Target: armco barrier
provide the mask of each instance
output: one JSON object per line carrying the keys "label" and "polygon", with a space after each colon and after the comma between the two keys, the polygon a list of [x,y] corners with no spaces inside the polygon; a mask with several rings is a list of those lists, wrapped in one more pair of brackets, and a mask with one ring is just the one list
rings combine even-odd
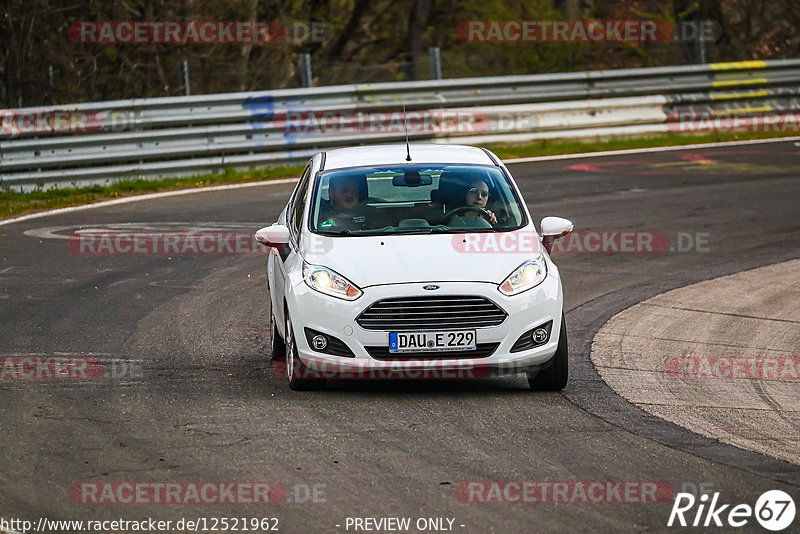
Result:
{"label": "armco barrier", "polygon": [[[735,114],[759,110],[786,111],[800,109],[800,60],[775,60],[556,74],[477,78],[322,87],[287,90],[87,103],[54,107],[0,110],[0,183],[5,186],[44,187],[54,184],[102,183],[121,178],[187,175],[306,159],[320,149],[357,144],[403,141],[402,122],[391,122],[404,104],[410,118],[423,116],[421,128],[410,128],[409,139],[448,143],[521,142],[545,138],[655,134],[678,130],[672,124],[689,112]],[[365,128],[357,121],[378,116],[387,119],[375,128]],[[333,129],[314,121],[332,116],[336,117]]]}

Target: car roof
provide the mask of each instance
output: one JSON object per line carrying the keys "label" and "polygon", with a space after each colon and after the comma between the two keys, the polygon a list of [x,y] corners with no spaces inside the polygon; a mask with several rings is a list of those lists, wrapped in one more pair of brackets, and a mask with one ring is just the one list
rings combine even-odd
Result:
{"label": "car roof", "polygon": [[411,162],[406,161],[407,154],[406,143],[381,145],[361,146],[330,150],[325,153],[324,170],[362,166],[413,163],[450,163],[496,165],[495,161],[491,158],[487,152],[480,148],[462,145],[445,145],[429,143],[423,144],[410,144]]}

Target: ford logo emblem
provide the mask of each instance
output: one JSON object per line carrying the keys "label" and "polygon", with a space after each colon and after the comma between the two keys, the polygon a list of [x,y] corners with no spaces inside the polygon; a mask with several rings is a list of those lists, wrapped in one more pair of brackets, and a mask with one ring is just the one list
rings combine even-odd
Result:
{"label": "ford logo emblem", "polygon": [[426,290],[436,290],[440,288],[440,286],[432,284],[428,285],[423,286],[423,289]]}

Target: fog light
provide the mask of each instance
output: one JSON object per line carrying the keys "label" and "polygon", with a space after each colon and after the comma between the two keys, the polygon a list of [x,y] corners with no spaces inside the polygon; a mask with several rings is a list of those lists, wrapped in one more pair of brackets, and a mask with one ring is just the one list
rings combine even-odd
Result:
{"label": "fog light", "polygon": [[312,344],[314,349],[319,351],[323,350],[327,347],[328,343],[327,338],[323,335],[315,335],[312,339]]}
{"label": "fog light", "polygon": [[548,336],[547,330],[543,328],[537,328],[531,333],[531,338],[535,343],[539,344],[545,342]]}

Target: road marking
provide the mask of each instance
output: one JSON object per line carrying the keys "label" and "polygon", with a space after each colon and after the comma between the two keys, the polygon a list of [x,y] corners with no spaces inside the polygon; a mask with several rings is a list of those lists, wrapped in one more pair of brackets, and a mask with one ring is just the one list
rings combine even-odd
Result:
{"label": "road marking", "polygon": [[297,182],[297,178],[287,178],[289,179],[272,180],[241,184],[233,184],[192,189],[154,193],[144,195],[128,197],[106,201],[96,203],[57,209],[48,211],[25,215],[9,219],[0,220],[0,226],[28,220],[91,209],[99,208],[139,201],[191,194],[270,185],[277,185]]}
{"label": "road marking", "polygon": [[578,154],[568,154],[519,158],[507,159],[502,161],[507,164],[554,160],[590,158],[595,157],[636,154],[642,153],[661,152],[721,147],[782,142],[791,142],[800,141],[800,136],[753,140],[711,143],[673,146],[626,149],[584,153]]}
{"label": "road marking", "polygon": [[108,233],[120,232],[137,233],[178,233],[183,232],[192,233],[215,232],[245,232],[248,227],[256,228],[262,226],[263,222],[254,221],[222,222],[161,221],[157,222],[106,223],[95,226],[80,224],[36,228],[24,231],[24,235],[42,239],[57,239],[66,240],[77,234]]}

